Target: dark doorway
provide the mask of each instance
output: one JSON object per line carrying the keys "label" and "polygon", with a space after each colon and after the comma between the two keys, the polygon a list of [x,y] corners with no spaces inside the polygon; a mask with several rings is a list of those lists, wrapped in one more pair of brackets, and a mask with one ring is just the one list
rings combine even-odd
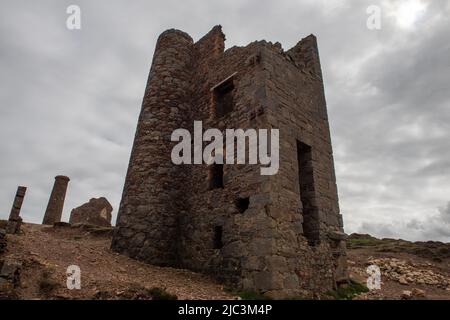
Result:
{"label": "dark doorway", "polygon": [[209,189],[225,188],[224,187],[223,182],[223,164],[216,164],[216,163],[211,165],[210,170],[210,174]]}
{"label": "dark doorway", "polygon": [[304,235],[307,239],[309,244],[312,245],[317,244],[320,238],[319,235],[319,223],[318,210],[315,204],[315,188],[313,171],[312,150],[310,146],[298,141],[297,142],[297,149],[299,181],[300,197],[302,203],[303,221],[303,229]]}
{"label": "dark doorway", "polygon": [[223,231],[222,226],[215,226],[214,229],[214,249],[221,249],[223,246],[222,237]]}

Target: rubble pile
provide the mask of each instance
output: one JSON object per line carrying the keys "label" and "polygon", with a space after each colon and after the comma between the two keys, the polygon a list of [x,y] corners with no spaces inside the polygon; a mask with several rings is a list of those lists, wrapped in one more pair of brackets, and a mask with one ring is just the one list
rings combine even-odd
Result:
{"label": "rubble pile", "polygon": [[[380,269],[383,276],[405,285],[412,284],[421,284],[437,286],[437,287],[445,289],[450,286],[450,278],[429,269],[432,265],[431,263],[421,264],[411,264],[406,261],[393,258],[380,258],[376,259],[369,259],[368,263],[371,265],[377,265]],[[428,269],[423,268],[428,266]]]}

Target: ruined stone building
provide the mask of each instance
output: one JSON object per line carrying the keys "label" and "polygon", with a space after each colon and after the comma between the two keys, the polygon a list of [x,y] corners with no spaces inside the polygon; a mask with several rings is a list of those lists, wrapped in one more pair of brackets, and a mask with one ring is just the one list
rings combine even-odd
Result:
{"label": "ruined stone building", "polygon": [[[233,289],[252,290],[279,297],[325,291],[333,288],[337,283],[346,279],[345,246],[342,218],[339,211],[331,142],[321,69],[316,39],[312,34],[286,52],[279,45],[264,41],[253,42],[244,47],[233,47],[224,51],[225,36],[217,25],[195,44],[189,34],[176,30],[168,30],[161,34],[157,43],[139,118],[112,244],[112,250],[152,264],[187,268],[211,274]],[[202,120],[204,128],[228,128],[257,129],[278,128],[280,132],[280,169],[277,175],[266,176],[260,175],[260,165],[174,165],[171,161],[171,150],[176,143],[170,141],[173,130],[180,128],[192,130],[194,120]]]}
{"label": "ruined stone building", "polygon": [[83,224],[99,226],[107,227],[111,227],[112,213],[113,209],[111,205],[108,200],[104,196],[99,198],[92,198],[86,203],[72,210],[69,221],[70,224]]}

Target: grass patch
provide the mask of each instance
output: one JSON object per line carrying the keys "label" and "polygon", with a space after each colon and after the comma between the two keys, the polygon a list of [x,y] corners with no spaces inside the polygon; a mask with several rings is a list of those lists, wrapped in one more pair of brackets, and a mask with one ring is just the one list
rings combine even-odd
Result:
{"label": "grass patch", "polygon": [[240,297],[243,300],[271,300],[271,298],[264,295],[255,291],[248,290],[245,290],[241,291],[229,291],[230,294]]}
{"label": "grass patch", "polygon": [[292,296],[294,297],[290,297],[285,300],[295,300],[293,301],[301,300],[299,301],[308,300],[313,300],[313,298],[312,297],[300,296]]}
{"label": "grass patch", "polygon": [[356,296],[360,294],[368,292],[369,290],[366,286],[357,282],[353,280],[350,280],[350,283],[339,286],[337,290],[334,290],[327,292],[327,295],[332,297],[337,300],[351,300]]}
{"label": "grass patch", "polygon": [[81,230],[82,231],[87,232],[91,235],[96,236],[108,236],[112,235],[114,229],[113,227],[99,226],[91,224],[75,224],[71,226],[73,227],[71,228],[77,228]]}
{"label": "grass patch", "polygon": [[99,291],[94,295],[93,299],[96,300],[177,300],[178,298],[176,295],[168,293],[165,288],[154,287],[150,289],[146,288],[139,284],[131,283],[124,290],[120,292],[112,291]]}
{"label": "grass patch", "polygon": [[43,295],[47,297],[51,295],[59,286],[59,285],[55,280],[51,279],[49,271],[44,271],[41,276],[39,280],[39,292]]}
{"label": "grass patch", "polygon": [[390,239],[388,238],[378,239],[367,234],[357,234],[353,233],[347,239],[347,247],[350,249],[367,248],[371,248],[378,252],[406,253],[418,256],[440,262],[450,258],[450,243],[444,243],[436,241],[416,242],[412,242],[400,239]]}
{"label": "grass patch", "polygon": [[152,297],[152,300],[176,300],[179,298],[175,295],[171,294],[164,289],[164,288],[155,287],[148,290],[149,295]]}
{"label": "grass patch", "polygon": [[383,244],[383,241],[375,238],[369,237],[365,238],[351,238],[347,239],[347,247],[351,249],[354,248],[372,247],[377,246]]}
{"label": "grass patch", "polygon": [[377,252],[405,253],[415,255],[423,258],[430,259],[437,262],[441,262],[450,258],[450,244],[435,241],[419,242],[412,242],[400,239],[388,239],[390,238],[378,239],[366,234],[351,234],[347,240],[347,245],[348,249],[353,249],[370,248]]}

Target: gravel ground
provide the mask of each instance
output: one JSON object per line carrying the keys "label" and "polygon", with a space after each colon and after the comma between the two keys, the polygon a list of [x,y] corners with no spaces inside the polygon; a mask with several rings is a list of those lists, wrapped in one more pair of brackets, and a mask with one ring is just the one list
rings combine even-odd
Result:
{"label": "gravel ground", "polygon": [[[180,299],[234,299],[224,291],[223,287],[204,275],[185,270],[159,267],[145,264],[117,254],[109,249],[111,240],[109,234],[95,235],[84,229],[67,227],[56,227],[28,224],[24,224],[22,227],[23,235],[8,235],[8,250],[3,259],[22,261],[21,283],[18,289],[19,296],[24,299],[91,299],[98,298],[117,299],[130,297],[130,288],[149,289],[156,287],[165,288],[168,293],[176,295]],[[68,290],[66,284],[67,279],[66,270],[69,265],[78,265],[81,270],[81,290]]]}

